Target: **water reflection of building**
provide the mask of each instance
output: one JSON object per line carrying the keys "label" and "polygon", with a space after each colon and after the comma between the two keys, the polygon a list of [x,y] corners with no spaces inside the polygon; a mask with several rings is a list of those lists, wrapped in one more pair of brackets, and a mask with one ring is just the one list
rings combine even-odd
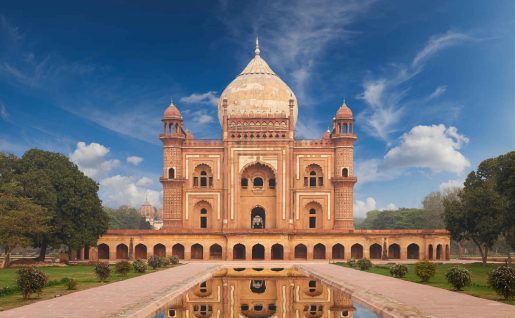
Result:
{"label": "water reflection of building", "polygon": [[318,281],[306,277],[291,269],[227,269],[217,274],[210,280],[196,286],[180,297],[172,301],[166,308],[164,317],[239,317],[257,318],[274,317],[305,317],[309,318],[328,317],[353,317],[354,309],[350,295],[338,290],[323,285]]}

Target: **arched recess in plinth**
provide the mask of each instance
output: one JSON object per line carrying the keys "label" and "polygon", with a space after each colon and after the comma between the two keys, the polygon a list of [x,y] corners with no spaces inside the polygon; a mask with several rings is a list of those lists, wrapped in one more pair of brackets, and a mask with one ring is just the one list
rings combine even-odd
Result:
{"label": "arched recess in plinth", "polygon": [[400,247],[399,245],[394,243],[395,244],[391,244],[388,249],[388,258],[391,259],[400,259]]}
{"label": "arched recess in plinth", "polygon": [[178,243],[178,244],[173,245],[172,250],[172,255],[176,256],[180,259],[183,260],[184,258],[184,247],[183,245]]}
{"label": "arched recess in plinth", "polygon": [[313,258],[316,259],[325,259],[326,257],[326,250],[325,245],[319,243],[315,245],[313,251]]}
{"label": "arched recess in plinth", "polygon": [[352,244],[351,251],[351,258],[354,259],[359,259],[363,258],[363,246],[357,243],[353,245]]}
{"label": "arched recess in plinth", "polygon": [[128,249],[127,245],[123,244],[119,244],[116,248],[116,258],[119,259],[128,259],[129,257]]}
{"label": "arched recess in plinth", "polygon": [[420,254],[419,247],[417,244],[413,243],[407,246],[407,258],[410,259],[418,259],[420,258]]}
{"label": "arched recess in plinth", "polygon": [[307,259],[307,247],[303,244],[299,244],[295,246],[294,253],[294,258],[297,259]]}
{"label": "arched recess in plinth", "polygon": [[135,258],[138,259],[146,259],[147,257],[147,247],[143,244],[140,243],[135,246]]}
{"label": "arched recess in plinth", "polygon": [[160,244],[156,244],[153,249],[153,255],[160,257],[166,257],[166,249],[164,245],[159,243]]}
{"label": "arched recess in plinth", "polygon": [[436,259],[438,260],[442,260],[443,256],[443,248],[441,244],[438,244],[436,250]]}
{"label": "arched recess in plinth", "polygon": [[337,259],[339,260],[344,259],[344,246],[338,243],[332,247],[332,259]]}
{"label": "arched recess in plinth", "polygon": [[197,243],[191,246],[191,259],[202,260],[203,258],[203,246]]}
{"label": "arched recess in plinth", "polygon": [[370,255],[370,259],[381,259],[382,253],[382,246],[376,243],[370,246],[370,251],[369,249]]}
{"label": "arched recess in plinth", "polygon": [[218,244],[212,244],[210,248],[210,259],[222,259],[222,247]]}
{"label": "arched recess in plinth", "polygon": [[272,260],[283,260],[284,258],[284,249],[282,245],[280,244],[273,244],[271,248],[271,256]]}
{"label": "arched recess in plinth", "polygon": [[257,244],[252,247],[252,259],[255,260],[264,260],[265,258],[265,250],[264,246],[260,244]]}
{"label": "arched recess in plinth", "polygon": [[237,244],[233,246],[233,259],[236,260],[245,260],[246,258],[246,247],[242,244]]}
{"label": "arched recess in plinth", "polygon": [[101,243],[103,244],[98,245],[98,259],[109,259],[110,254],[109,251],[109,247],[107,244]]}
{"label": "arched recess in plinth", "polygon": [[433,260],[434,258],[433,245],[431,244],[429,244],[428,249],[428,260]]}

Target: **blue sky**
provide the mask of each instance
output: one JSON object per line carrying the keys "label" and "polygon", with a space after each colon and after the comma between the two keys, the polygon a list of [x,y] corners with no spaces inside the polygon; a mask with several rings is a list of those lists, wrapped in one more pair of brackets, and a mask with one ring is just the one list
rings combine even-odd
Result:
{"label": "blue sky", "polygon": [[161,172],[162,158],[159,138],[161,114],[172,98],[184,114],[186,127],[198,138],[219,137],[220,130],[216,115],[216,101],[219,94],[252,57],[256,34],[260,37],[262,56],[296,93],[300,107],[296,133],[298,138],[320,138],[344,98],[355,114],[358,140],[356,144],[355,161],[359,181],[355,192],[355,211],[360,216],[372,208],[418,207],[426,193],[461,183],[468,172],[482,160],[515,149],[515,1],[290,1],[97,1],[17,1],[0,3],[0,150],[20,154],[33,147],[65,153],[101,185],[101,197],[106,205],[115,206],[124,203],[139,205],[146,196],[157,206],[161,189],[158,179]]}

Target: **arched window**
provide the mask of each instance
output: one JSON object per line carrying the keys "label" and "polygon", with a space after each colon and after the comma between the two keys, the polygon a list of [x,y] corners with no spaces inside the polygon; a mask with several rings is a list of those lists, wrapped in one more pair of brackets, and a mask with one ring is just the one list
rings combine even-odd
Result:
{"label": "arched window", "polygon": [[262,207],[256,207],[252,209],[251,214],[251,228],[254,229],[264,229],[265,227],[266,216],[265,211]]}
{"label": "arched window", "polygon": [[264,184],[264,182],[262,178],[260,177],[255,177],[253,180],[253,184],[254,188],[262,188]]}
{"label": "arched window", "polygon": [[245,189],[248,187],[248,179],[246,178],[242,178],[241,181],[241,186],[244,190]]}
{"label": "arched window", "polygon": [[201,164],[196,167],[194,172],[193,175],[193,186],[196,187],[207,188],[207,187],[211,188],[213,185],[213,177],[211,169],[208,165],[204,164]]}
{"label": "arched window", "polygon": [[320,166],[316,164],[311,164],[306,168],[304,180],[304,186],[307,187],[313,188],[319,186],[319,187],[323,186],[324,180],[322,170]]}
{"label": "arched window", "polygon": [[313,207],[309,212],[309,228],[316,228],[316,211]]}
{"label": "arched window", "polygon": [[200,228],[207,228],[208,226],[208,221],[207,210],[206,208],[202,208],[200,211]]}
{"label": "arched window", "polygon": [[271,189],[275,189],[276,183],[274,178],[270,179],[269,180],[269,188]]}
{"label": "arched window", "polygon": [[349,172],[348,168],[343,168],[342,171],[342,175],[343,177],[347,177],[349,176]]}
{"label": "arched window", "polygon": [[168,178],[171,179],[175,179],[175,169],[173,168],[169,168],[168,173]]}

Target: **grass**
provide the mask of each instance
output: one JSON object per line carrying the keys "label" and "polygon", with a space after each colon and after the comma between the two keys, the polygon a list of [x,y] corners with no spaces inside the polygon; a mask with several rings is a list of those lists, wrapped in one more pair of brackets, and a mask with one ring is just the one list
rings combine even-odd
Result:
{"label": "grass", "polygon": [[[488,284],[488,273],[501,264],[488,264],[484,266],[480,263],[471,263],[469,264],[437,264],[437,270],[435,276],[426,283],[422,283],[419,278],[415,273],[413,264],[405,264],[408,268],[408,272],[405,278],[399,278],[407,281],[424,284],[453,291],[452,285],[447,282],[445,275],[448,269],[456,265],[463,267],[469,270],[471,273],[472,282],[470,286],[464,288],[461,292],[469,295],[510,304],[515,305],[515,300],[504,300],[501,296],[497,295],[493,289]],[[389,270],[390,265],[374,265],[369,271],[369,272],[386,276],[391,276]],[[347,263],[337,263],[337,265],[348,267]]]}
{"label": "grass", "polygon": [[[47,274],[49,279],[49,285],[44,288],[40,297],[34,294],[28,300],[24,300],[20,292],[15,290],[0,296],[0,311],[1,311],[21,306],[45,299],[49,299],[74,292],[80,290],[88,289],[94,287],[100,286],[106,284],[99,281],[94,272],[94,266],[90,265],[71,265],[67,266],[59,266],[37,267]],[[5,287],[12,288],[16,288],[16,272],[18,268],[9,268],[5,269],[0,269],[0,289]],[[136,273],[132,270],[125,276],[115,273],[114,265],[111,265],[111,275],[106,283],[111,283],[128,279],[154,272],[155,271],[149,268],[146,273]],[[75,279],[78,283],[76,290],[67,290],[66,285],[62,279],[67,277]],[[167,268],[171,268],[173,265]],[[160,270],[165,268],[157,269]]]}

